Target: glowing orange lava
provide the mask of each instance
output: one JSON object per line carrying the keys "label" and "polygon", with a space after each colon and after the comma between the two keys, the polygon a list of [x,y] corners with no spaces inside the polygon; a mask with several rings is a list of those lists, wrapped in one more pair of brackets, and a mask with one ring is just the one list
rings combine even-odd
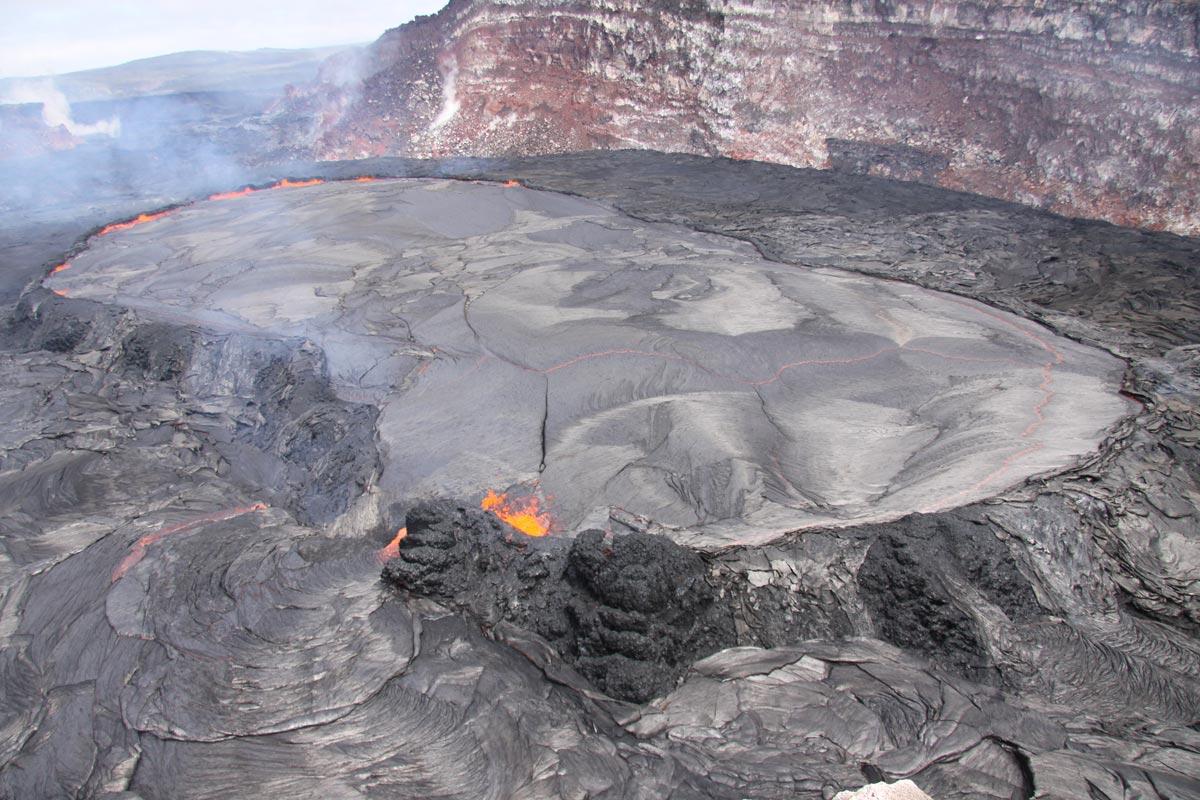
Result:
{"label": "glowing orange lava", "polygon": [[389,544],[377,551],[376,555],[379,562],[384,563],[391,559],[399,556],[399,543],[407,537],[407,527],[401,527]]}
{"label": "glowing orange lava", "polygon": [[54,294],[60,297],[68,297],[68,292],[63,289],[50,289]]}
{"label": "glowing orange lava", "polygon": [[351,182],[360,183],[366,183],[379,181],[380,179],[375,177],[369,176],[358,176],[360,177],[353,178]]}
{"label": "glowing orange lava", "polygon": [[326,181],[316,178],[307,180],[295,181],[286,178],[274,184],[271,188],[298,188],[322,184]]}
{"label": "glowing orange lava", "polygon": [[51,274],[59,273],[70,268],[71,266],[70,262],[68,261],[60,264],[56,266],[51,270]]}
{"label": "glowing orange lava", "polygon": [[[238,190],[213,194],[209,196],[207,200],[216,201],[234,199],[269,190],[285,188],[297,188],[324,184],[325,180],[318,178],[294,181],[286,178],[264,188],[257,188],[248,186]],[[354,178],[354,182],[364,182],[376,180],[370,177]]]}
{"label": "glowing orange lava", "polygon": [[125,221],[111,224],[104,227],[98,232],[97,236],[103,236],[113,232],[129,229],[168,216],[171,212],[167,210],[154,213],[143,213],[132,219]]}
{"label": "glowing orange lava", "polygon": [[249,195],[259,191],[251,187],[246,187],[240,190],[225,192],[211,195],[207,198],[214,201],[232,199]]}
{"label": "glowing orange lava", "polygon": [[509,501],[507,494],[499,494],[490,489],[481,502],[482,507],[525,535],[539,537],[548,535],[552,522],[550,514],[539,509],[539,499],[532,496],[524,499]]}
{"label": "glowing orange lava", "polygon": [[510,179],[504,182],[503,186],[507,188],[514,188],[521,187],[522,184],[519,181]]}

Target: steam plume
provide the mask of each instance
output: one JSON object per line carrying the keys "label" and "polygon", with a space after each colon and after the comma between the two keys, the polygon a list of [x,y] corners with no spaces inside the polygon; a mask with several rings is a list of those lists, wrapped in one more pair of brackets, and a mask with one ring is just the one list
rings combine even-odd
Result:
{"label": "steam plume", "polygon": [[93,123],[80,123],[73,119],[70,105],[66,97],[54,84],[51,80],[36,80],[16,83],[0,96],[0,103],[9,104],[41,103],[43,123],[52,128],[63,127],[71,134],[78,137],[86,137],[102,135],[114,138],[120,135],[120,119],[115,116]]}
{"label": "steam plume", "polygon": [[460,107],[456,92],[456,84],[458,72],[457,60],[451,57],[443,82],[443,104],[439,114],[432,122],[430,126],[431,130],[437,130],[450,121],[457,113]]}

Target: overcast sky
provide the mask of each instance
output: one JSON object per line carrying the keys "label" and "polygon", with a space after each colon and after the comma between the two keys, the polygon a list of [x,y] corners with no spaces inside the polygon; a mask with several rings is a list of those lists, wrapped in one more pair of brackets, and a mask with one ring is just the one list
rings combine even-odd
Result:
{"label": "overcast sky", "polygon": [[408,21],[418,14],[435,13],[446,0],[144,0],[135,3],[122,0],[1,0],[0,5],[0,77],[58,74],[186,50],[251,50],[264,47],[291,48],[371,42],[385,30]]}

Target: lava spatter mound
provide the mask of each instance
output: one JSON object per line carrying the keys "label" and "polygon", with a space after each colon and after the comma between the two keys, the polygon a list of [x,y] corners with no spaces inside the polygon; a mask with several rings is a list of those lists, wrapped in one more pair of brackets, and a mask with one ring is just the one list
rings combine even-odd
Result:
{"label": "lava spatter mound", "polygon": [[669,691],[693,661],[736,643],[733,615],[728,604],[719,602],[719,590],[708,580],[708,568],[698,554],[661,536],[643,533],[609,536],[598,530],[583,531],[568,545],[553,539],[545,542],[507,533],[503,526],[488,514],[443,500],[421,504],[406,514],[407,537],[383,571],[384,580],[397,588],[450,603],[490,625],[505,621],[540,634],[597,687],[618,699],[643,702]]}
{"label": "lava spatter mound", "polygon": [[725,238],[632,219],[593,202],[517,187],[449,181],[392,180],[320,184],[206,201],[97,238],[47,281],[51,289],[222,329],[306,337],[323,349],[339,396],[380,407],[378,432],[387,457],[377,497],[481,496],[494,487],[537,483],[561,532],[603,527],[616,510],[649,518],[695,547],[764,540],[803,527],[879,520],[962,505],[1089,453],[1128,406],[1116,393],[1122,366],[1115,358],[973,301],[832,270],[803,270],[766,261],[748,246]]}

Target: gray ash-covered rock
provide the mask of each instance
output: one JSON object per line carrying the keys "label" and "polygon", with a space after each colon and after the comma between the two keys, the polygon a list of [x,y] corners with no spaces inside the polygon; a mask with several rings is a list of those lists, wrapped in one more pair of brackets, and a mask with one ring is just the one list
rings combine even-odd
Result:
{"label": "gray ash-covered rock", "polygon": [[732,613],[708,578],[708,568],[701,556],[663,537],[639,532],[612,536],[598,530],[584,531],[568,544],[560,540],[524,537],[484,512],[443,500],[415,506],[406,516],[407,535],[399,547],[399,555],[385,564],[384,581],[418,595],[437,598],[469,611],[488,625],[504,621],[532,630],[553,644],[565,659],[603,691],[616,698],[641,702],[668,691],[693,661],[735,643]]}

